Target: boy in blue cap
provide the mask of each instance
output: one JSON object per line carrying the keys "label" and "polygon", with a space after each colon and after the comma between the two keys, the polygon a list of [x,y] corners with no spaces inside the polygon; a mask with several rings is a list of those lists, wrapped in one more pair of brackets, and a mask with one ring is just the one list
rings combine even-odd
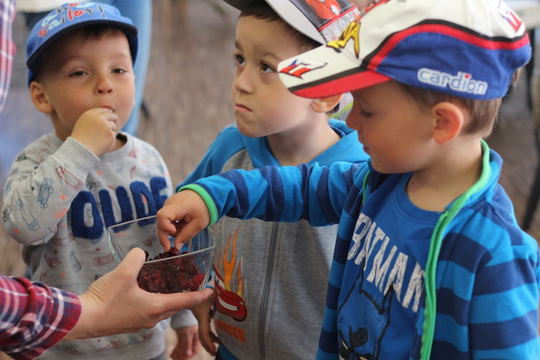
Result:
{"label": "boy in blue cap", "polygon": [[[116,265],[106,241],[106,228],[115,224],[155,214],[172,191],[170,175],[160,153],[151,145],[121,131],[133,108],[135,91],[133,67],[137,52],[137,29],[112,6],[90,2],[65,4],[54,10],[33,28],[27,40],[28,83],[32,100],[36,108],[51,119],[54,130],[29,145],[16,157],[5,185],[2,210],[2,224],[12,237],[23,245],[23,258],[32,270],[32,279],[81,295],[93,281],[114,269]],[[144,359],[165,358],[165,331],[169,325],[168,321],[137,333],[61,343],[46,352],[41,359]]]}
{"label": "boy in blue cap", "polygon": [[529,60],[531,49],[523,23],[502,0],[379,0],[369,5],[335,42],[282,62],[279,67],[281,81],[296,94],[312,98],[350,91],[355,99],[346,123],[355,130],[371,159],[366,166],[336,163],[329,166],[269,167],[248,172],[233,171],[194,182],[169,199],[158,213],[158,231],[166,248],[165,235],[173,234],[180,243],[224,215],[294,222],[304,218],[314,225],[339,224],[317,359],[536,359],[540,357],[538,334],[538,284],[540,276],[538,243],[518,227],[509,198],[497,182],[503,160],[482,139],[490,134],[500,103],[516,73]]}

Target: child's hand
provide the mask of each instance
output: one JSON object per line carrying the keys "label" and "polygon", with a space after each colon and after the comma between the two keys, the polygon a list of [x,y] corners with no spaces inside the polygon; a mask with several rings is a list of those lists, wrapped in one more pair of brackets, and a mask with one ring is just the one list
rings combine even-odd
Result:
{"label": "child's hand", "polygon": [[98,157],[114,150],[116,143],[116,136],[119,130],[117,125],[118,117],[111,109],[105,108],[93,108],[86,111],[80,116],[75,125],[70,136],[84,145]]}
{"label": "child's hand", "polygon": [[175,194],[166,200],[163,207],[157,213],[157,231],[159,239],[165,251],[169,250],[171,246],[168,235],[175,237],[174,245],[180,249],[182,245],[190,240],[202,230],[209,225],[210,217],[208,209],[204,201],[196,192],[189,190],[184,190]]}
{"label": "child's hand", "polygon": [[198,332],[198,325],[193,325],[195,326],[191,326],[178,329],[175,330],[177,335],[178,340],[176,346],[170,355],[172,359],[177,360],[186,360],[191,358],[198,353],[201,345],[199,341]]}
{"label": "child's hand", "polygon": [[200,304],[195,306],[191,309],[199,324],[199,337],[200,343],[204,348],[210,355],[215,356],[217,351],[215,344],[220,344],[221,343],[219,339],[216,334],[212,332],[211,327],[211,322],[212,318],[211,313],[213,305],[214,307],[215,297],[213,293],[206,301]]}

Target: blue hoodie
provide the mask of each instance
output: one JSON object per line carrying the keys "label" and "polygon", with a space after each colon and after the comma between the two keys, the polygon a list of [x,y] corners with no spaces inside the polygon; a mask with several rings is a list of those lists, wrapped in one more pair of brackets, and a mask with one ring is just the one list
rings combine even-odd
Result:
{"label": "blue hoodie", "polygon": [[[338,226],[312,227],[306,220],[287,224],[263,221],[256,219],[247,220],[225,217],[212,227],[217,239],[217,252],[214,269],[216,308],[213,317],[217,332],[221,340],[220,355],[225,359],[302,359],[311,360],[315,357],[324,311],[327,283]],[[272,153],[266,137],[252,138],[242,135],[236,126],[230,126],[222,131],[211,145],[197,168],[180,186],[191,183],[201,178],[233,169],[249,170],[279,163]],[[330,120],[330,125],[341,139],[310,162],[326,166],[338,161],[353,163],[364,163],[368,158],[358,140],[357,133],[347,127],[343,121]]]}

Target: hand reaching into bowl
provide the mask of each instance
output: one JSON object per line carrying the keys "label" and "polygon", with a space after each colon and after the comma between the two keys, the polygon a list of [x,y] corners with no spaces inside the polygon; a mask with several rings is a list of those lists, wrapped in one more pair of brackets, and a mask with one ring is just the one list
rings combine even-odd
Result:
{"label": "hand reaching into bowl", "polygon": [[210,214],[205,202],[196,192],[189,190],[183,190],[168,198],[161,209],[157,213],[157,231],[160,243],[167,252],[171,247],[169,236],[175,237],[174,246],[180,248],[202,230],[208,226],[210,221]]}

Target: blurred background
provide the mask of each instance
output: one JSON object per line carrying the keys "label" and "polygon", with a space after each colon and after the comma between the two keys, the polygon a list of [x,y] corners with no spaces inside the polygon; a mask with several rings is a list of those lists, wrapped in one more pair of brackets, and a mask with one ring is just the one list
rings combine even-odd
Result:
{"label": "blurred background", "polygon": [[[151,52],[137,136],[154,145],[161,153],[168,166],[174,184],[178,183],[192,171],[220,130],[234,120],[230,97],[230,90],[233,74],[233,64],[234,34],[238,11],[219,0],[153,0]],[[536,130],[528,101],[528,76],[524,73],[518,84],[504,102],[496,128],[486,142],[501,155],[505,161],[500,182],[505,188],[514,204],[517,219],[522,224],[537,168],[538,152],[535,140]],[[26,83],[25,52],[24,46],[28,32],[22,15],[18,14],[15,21],[14,35],[18,51],[15,61],[13,78],[5,109],[0,115],[0,185],[2,189],[13,159],[26,145],[53,128],[48,118],[35,110],[30,100]],[[8,237],[0,225],[0,273],[10,275],[23,275],[26,269],[21,259],[19,244]],[[540,239],[540,211],[534,211],[528,231],[536,240]],[[208,359],[208,355],[203,354],[195,359]]]}

